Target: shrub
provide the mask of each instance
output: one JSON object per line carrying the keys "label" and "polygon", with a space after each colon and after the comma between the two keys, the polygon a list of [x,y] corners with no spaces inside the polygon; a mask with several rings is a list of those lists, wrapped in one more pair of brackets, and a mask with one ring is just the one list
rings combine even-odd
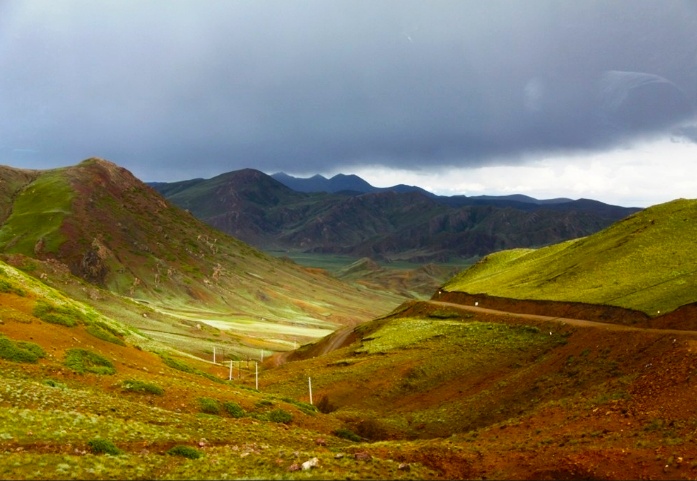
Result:
{"label": "shrub", "polygon": [[360,442],[361,438],[356,434],[350,430],[346,428],[340,428],[332,432],[334,435],[341,438],[350,440],[356,442]]}
{"label": "shrub", "polygon": [[37,300],[34,307],[32,314],[36,317],[46,322],[62,325],[69,327],[74,327],[80,321],[84,321],[85,317],[83,313],[77,309],[64,306],[57,306],[42,300]]}
{"label": "shrub", "polygon": [[221,408],[220,404],[217,400],[210,398],[200,398],[198,399],[200,410],[201,412],[209,414],[213,414],[217,415],[220,414]]}
{"label": "shrub", "polygon": [[269,412],[268,417],[270,421],[278,423],[282,423],[287,424],[292,421],[292,414],[285,411],[281,409],[276,409]]}
{"label": "shrub", "polygon": [[168,450],[167,453],[169,455],[173,455],[185,457],[191,459],[199,459],[203,454],[198,450],[192,447],[183,445],[176,445]]}
{"label": "shrub", "polygon": [[124,453],[112,443],[114,442],[107,439],[100,438],[96,438],[91,440],[87,443],[89,447],[93,454],[101,454],[118,455]]}
{"label": "shrub", "polygon": [[45,357],[45,353],[41,347],[34,343],[21,341],[16,342],[0,334],[0,358],[15,362],[36,363],[40,357],[41,358]]}
{"label": "shrub", "polygon": [[121,382],[121,388],[125,391],[147,394],[164,395],[164,390],[160,387],[154,384],[138,380],[127,379]]}
{"label": "shrub", "polygon": [[113,375],[116,371],[112,363],[107,359],[100,355],[85,349],[71,349],[66,352],[65,366],[79,373],[83,374],[86,372],[103,375]]}
{"label": "shrub", "polygon": [[246,414],[245,410],[238,404],[234,402],[228,402],[223,402],[223,406],[230,416],[234,418],[240,418],[245,416]]}
{"label": "shrub", "polygon": [[17,295],[22,297],[26,296],[26,292],[20,288],[17,287],[8,281],[4,279],[0,279],[0,292],[5,293],[13,293]]}
{"label": "shrub", "polygon": [[101,323],[96,323],[91,325],[86,328],[86,332],[99,339],[122,346],[126,345],[124,341],[120,338],[113,334],[111,329],[107,329],[105,324]]}
{"label": "shrub", "polygon": [[19,349],[22,349],[30,352],[37,356],[37,358],[44,358],[46,355],[45,351],[37,344],[32,342],[24,341],[19,341],[15,343]]}

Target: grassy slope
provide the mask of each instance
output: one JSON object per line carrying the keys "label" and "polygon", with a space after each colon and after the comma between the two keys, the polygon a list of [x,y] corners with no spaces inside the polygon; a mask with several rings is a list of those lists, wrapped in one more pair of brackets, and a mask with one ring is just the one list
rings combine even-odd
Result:
{"label": "grassy slope", "polygon": [[692,402],[697,386],[683,379],[696,365],[695,336],[641,331],[610,331],[594,328],[576,328],[554,322],[517,321],[506,317],[464,314],[415,302],[400,317],[377,320],[357,328],[358,339],[347,346],[320,357],[291,362],[263,374],[261,390],[308,401],[308,376],[311,380],[315,405],[326,397],[334,410],[330,415],[363,438],[382,441],[371,446],[382,452],[426,460],[444,471],[444,477],[454,479],[625,479],[643,476],[671,479],[693,476],[688,468],[697,458],[697,449],[692,449],[697,412]]}
{"label": "grassy slope", "polygon": [[[454,310],[413,303],[403,317],[379,319],[356,328],[357,341],[328,355],[260,371],[259,393],[254,388],[254,370],[236,370],[235,382],[215,382],[205,376],[173,369],[161,358],[136,346],[155,347],[135,331],[101,315],[98,319],[126,332],[121,346],[90,335],[84,323],[71,327],[45,323],[31,314],[37,299],[49,300],[98,317],[94,311],[4,264],[0,272],[0,334],[13,341],[37,343],[47,355],[34,364],[0,360],[0,477],[17,479],[200,478],[438,479],[593,478],[684,477],[697,454],[695,433],[697,384],[688,382],[697,362],[694,338],[676,334],[610,332],[546,323],[530,326],[491,316],[463,315]],[[69,350],[77,347],[97,353],[114,363],[114,375],[77,374],[63,364]],[[243,418],[201,413],[200,397],[236,403],[246,412]],[[179,361],[208,376],[225,379],[229,368],[178,356]],[[308,405],[307,377],[312,376],[315,405],[326,395],[336,410],[330,414],[315,413]],[[88,442],[97,438],[111,440],[123,453],[115,456],[91,454]],[[204,456],[198,460],[163,455],[177,443],[197,448]],[[134,379],[164,389],[163,395],[132,392],[123,387]],[[347,428],[374,442],[352,442],[332,434]],[[272,422],[272,411],[280,409],[293,416],[288,426]],[[320,465],[309,472],[290,468],[316,457]],[[679,471],[678,457],[685,460],[685,474]]]}
{"label": "grassy slope", "polygon": [[537,299],[581,302],[611,305],[639,310],[651,315],[671,311],[683,305],[697,301],[697,295],[693,288],[697,281],[697,259],[694,255],[695,240],[697,236],[697,200],[681,199],[652,207],[629,217],[594,235],[535,250],[519,249],[492,254],[454,278],[444,286],[445,290],[488,294],[494,296],[522,299]]}
{"label": "grassy slope", "polygon": [[[354,478],[433,478],[433,471],[415,464],[409,472],[400,472],[395,461],[384,457],[368,463],[357,463],[350,454],[354,449],[349,441],[328,435],[338,424],[334,419],[325,419],[310,406],[290,398],[283,399],[253,390],[253,372],[244,371],[242,382],[215,382],[208,377],[223,379],[229,374],[227,367],[201,363],[191,358],[177,358],[207,377],[174,369],[153,353],[137,348],[144,339],[116,321],[98,315],[87,306],[67,299],[58,292],[3,263],[0,270],[1,335],[13,342],[29,342],[39,346],[46,355],[36,363],[22,363],[0,358],[0,450],[3,454],[0,475],[3,479],[124,479],[143,478],[214,479],[251,477],[268,479],[284,476],[292,464],[318,458],[319,466],[313,469],[313,475],[324,479],[350,476]],[[68,327],[44,322],[33,315],[33,307],[38,300],[54,302],[91,314],[100,321],[127,332],[125,345],[114,344],[91,335],[84,324]],[[116,372],[112,375],[79,374],[65,365],[68,352],[75,347],[95,353],[112,362]],[[202,414],[201,398],[237,404],[243,411],[243,417],[233,418],[223,408],[219,414]],[[112,441],[123,454],[110,456],[92,454],[88,443],[96,438]],[[164,455],[172,446],[180,444],[197,449],[204,457],[199,460]],[[274,420],[273,412],[280,410],[291,415],[291,420],[284,425]],[[150,393],[128,390],[135,381],[154,387]],[[335,458],[335,453],[345,453],[345,458]]]}
{"label": "grassy slope", "polygon": [[[227,332],[237,340],[230,348],[243,356],[260,349],[281,350],[292,348],[293,344],[318,338],[345,324],[356,324],[390,309],[400,302],[399,298],[349,286],[321,273],[311,272],[292,263],[274,258],[207,226],[187,213],[171,205],[124,169],[99,159],[89,159],[74,167],[36,172],[21,179],[24,183],[13,181],[20,171],[7,168],[3,175],[18,185],[3,195],[14,201],[11,214],[0,230],[3,252],[48,260],[49,264],[17,259],[16,264],[48,277],[45,282],[71,290],[71,294],[87,301],[106,299],[101,308],[113,311],[109,306],[115,303],[129,311],[120,317],[159,338],[185,349],[188,333],[195,333],[196,325],[210,325]],[[68,276],[67,269],[89,279],[95,286],[81,285]],[[162,318],[159,324],[137,322],[132,313]],[[212,351],[213,337],[206,348],[198,344],[190,348],[190,352]],[[136,300],[141,306],[115,299],[114,295]],[[43,247],[37,250],[37,240],[44,238]],[[94,261],[86,269],[86,258]],[[97,286],[105,288],[110,292],[100,292]]]}

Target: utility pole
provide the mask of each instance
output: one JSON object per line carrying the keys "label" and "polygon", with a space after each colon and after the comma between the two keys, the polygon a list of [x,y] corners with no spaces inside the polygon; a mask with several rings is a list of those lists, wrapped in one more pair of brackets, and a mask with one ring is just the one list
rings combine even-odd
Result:
{"label": "utility pole", "polygon": [[313,405],[312,388],[311,377],[308,377],[309,395],[310,400],[310,404]]}

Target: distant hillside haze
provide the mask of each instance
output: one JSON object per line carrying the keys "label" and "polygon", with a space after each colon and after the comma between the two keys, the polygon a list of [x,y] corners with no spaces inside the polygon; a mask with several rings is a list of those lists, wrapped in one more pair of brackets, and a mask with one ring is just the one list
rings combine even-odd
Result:
{"label": "distant hillside haze", "polygon": [[418,187],[400,186],[378,189],[356,176],[338,175],[329,180],[319,175],[306,179],[299,179],[282,173],[271,176],[252,169],[242,169],[204,180],[198,179],[173,183],[153,183],[149,184],[172,202],[212,226],[264,250],[290,250],[331,254],[340,254],[386,261],[437,262],[482,256],[501,249],[540,246],[591,234],[641,209],[618,207],[591,200],[553,199],[542,201],[525,196],[490,197],[437,196]]}

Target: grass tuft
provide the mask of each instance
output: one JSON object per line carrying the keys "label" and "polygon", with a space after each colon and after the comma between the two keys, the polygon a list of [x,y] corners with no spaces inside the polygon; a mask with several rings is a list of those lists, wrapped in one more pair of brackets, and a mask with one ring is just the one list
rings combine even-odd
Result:
{"label": "grass tuft", "polygon": [[104,357],[89,350],[79,349],[71,349],[66,352],[65,366],[77,372],[83,374],[87,372],[102,375],[112,375],[116,373],[116,369],[110,361]]}
{"label": "grass tuft", "polygon": [[123,454],[123,451],[116,447],[113,442],[107,439],[101,438],[96,438],[87,442],[88,446],[93,454],[103,454],[116,455]]}
{"label": "grass tuft", "polygon": [[268,419],[273,422],[287,424],[291,422],[293,418],[292,414],[282,409],[276,409],[268,412]]}
{"label": "grass tuft", "polygon": [[34,363],[38,361],[38,359],[45,357],[45,353],[41,347],[34,343],[22,341],[16,342],[0,334],[0,358],[15,362]]}
{"label": "grass tuft", "polygon": [[200,411],[207,414],[219,415],[221,411],[221,407],[220,402],[214,399],[210,398],[198,398],[199,407]]}
{"label": "grass tuft", "polygon": [[223,406],[230,416],[234,418],[241,418],[246,415],[246,411],[238,404],[234,402],[228,401],[223,403]]}
{"label": "grass tuft", "polygon": [[192,447],[184,445],[176,445],[167,451],[167,455],[179,456],[191,459],[198,459],[203,456],[202,452]]}

